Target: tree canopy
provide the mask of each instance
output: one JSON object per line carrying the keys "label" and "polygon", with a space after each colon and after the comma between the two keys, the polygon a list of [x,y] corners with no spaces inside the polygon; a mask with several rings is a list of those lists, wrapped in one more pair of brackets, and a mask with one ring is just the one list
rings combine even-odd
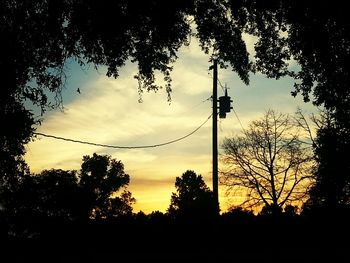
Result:
{"label": "tree canopy", "polygon": [[[117,77],[119,68],[129,59],[137,63],[139,67],[138,79],[147,90],[157,88],[154,82],[154,70],[162,71],[167,82],[166,88],[170,92],[170,79],[171,64],[177,57],[176,53],[181,46],[189,43],[191,35],[198,37],[204,52],[213,52],[221,63],[228,62],[245,83],[249,82],[249,71],[260,71],[268,76],[277,78],[287,74],[295,77],[298,82],[295,87],[295,92],[302,92],[306,100],[314,87],[315,103],[334,109],[348,100],[348,90],[349,78],[348,74],[349,42],[349,24],[344,3],[324,1],[289,1],[285,0],[255,1],[212,0],[170,1],[149,0],[140,2],[130,0],[116,1],[76,1],[62,0],[20,1],[6,0],[0,4],[3,42],[1,53],[1,73],[4,79],[2,92],[33,100],[43,106],[48,104],[46,90],[59,92],[64,82],[64,63],[70,57],[82,62],[108,66],[107,75]],[[258,38],[255,48],[255,59],[250,61],[242,33],[252,34]],[[301,69],[297,72],[291,72],[288,66],[290,59],[297,61]],[[192,31],[192,25],[197,31]]]}
{"label": "tree canopy", "polygon": [[[44,108],[56,105],[48,99],[48,93],[54,92],[57,104],[62,103],[61,92],[65,82],[65,62],[71,58],[77,60],[80,64],[91,63],[97,67],[103,65],[108,68],[107,75],[117,77],[118,71],[128,59],[138,64],[139,72],[136,77],[140,84],[139,89],[157,89],[154,72],[159,71],[163,73],[167,92],[171,93],[171,64],[177,59],[177,52],[180,47],[189,43],[192,36],[197,36],[204,51],[213,54],[221,64],[228,63],[245,83],[249,84],[249,72],[259,71],[270,77],[278,78],[287,75],[294,77],[296,81],[294,95],[301,91],[306,101],[313,91],[314,102],[336,112],[337,116],[344,121],[349,111],[349,77],[348,73],[349,49],[349,24],[343,3],[324,1],[289,1],[285,0],[255,1],[210,0],[172,1],[149,0],[140,2],[130,0],[114,1],[86,1],[54,0],[26,1],[5,0],[0,2],[0,31],[3,40],[0,59],[1,89],[1,104],[8,105],[11,99],[15,99],[20,103],[27,99]],[[250,58],[242,36],[243,32],[257,37],[254,54]],[[301,69],[293,72],[288,66],[294,59]]]}
{"label": "tree canopy", "polygon": [[176,193],[172,193],[170,205],[168,209],[168,213],[170,216],[180,220],[207,220],[213,218],[217,213],[215,203],[212,192],[206,185],[201,175],[197,175],[193,170],[188,170],[180,177],[176,177],[175,185],[176,189]]}
{"label": "tree canopy", "polygon": [[310,198],[303,209],[307,211],[314,208],[318,212],[322,210],[328,213],[340,212],[344,208],[350,206],[350,180],[349,175],[350,165],[348,161],[349,136],[344,136],[344,130],[339,128],[333,117],[328,112],[323,112],[319,121],[319,127],[315,141],[314,151],[317,164],[313,172],[317,181],[310,190]]}
{"label": "tree canopy", "polygon": [[131,214],[132,210],[131,206],[135,201],[130,192],[125,189],[119,197],[115,195],[118,191],[129,184],[130,179],[129,175],[125,173],[123,163],[114,159],[107,155],[99,155],[95,153],[91,157],[87,155],[83,157],[83,162],[81,166],[79,184],[81,187],[87,200],[89,217],[100,219],[108,217]]}
{"label": "tree canopy", "polygon": [[86,221],[90,219],[107,219],[125,216],[131,216],[132,212],[132,205],[136,200],[126,188],[129,183],[129,175],[124,172],[124,167],[122,162],[105,155],[92,154],[93,156],[84,156],[80,172],[57,169],[45,170],[38,174],[26,174],[18,178],[15,184],[10,187],[5,188],[0,192],[2,199],[1,208],[7,218],[15,234],[20,234],[29,235],[36,231],[40,232],[41,226],[51,222],[67,222]]}

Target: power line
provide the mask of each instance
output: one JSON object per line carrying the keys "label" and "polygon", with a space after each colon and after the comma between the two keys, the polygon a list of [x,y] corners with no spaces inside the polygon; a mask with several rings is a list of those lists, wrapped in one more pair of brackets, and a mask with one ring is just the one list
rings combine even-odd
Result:
{"label": "power line", "polygon": [[198,107],[202,105],[204,103],[212,99],[212,96],[209,96],[209,97],[201,101],[197,104],[193,106],[183,113],[186,113],[193,110]]}
{"label": "power line", "polygon": [[[219,78],[217,78],[217,80],[219,84],[219,85],[221,88],[223,92],[225,92],[225,88],[227,88],[223,86]],[[213,78],[212,74],[209,72],[208,71],[208,75],[212,76],[210,77]]]}
{"label": "power line", "polygon": [[[234,108],[232,108],[233,111],[239,123],[241,128],[244,133],[246,132],[236,112]],[[224,93],[226,88],[227,88],[226,86],[224,87],[221,82],[219,78],[217,79],[220,87],[221,87],[223,91]]]}
{"label": "power line", "polygon": [[[207,98],[202,100],[197,104],[187,109],[180,113],[180,115],[183,114],[181,115],[187,114],[191,112],[196,108],[200,106],[204,103],[211,100],[212,98],[212,96],[210,96]],[[137,142],[139,141],[147,135],[144,134],[140,136],[138,136],[138,137],[134,142],[136,141]]]}
{"label": "power line", "polygon": [[223,86],[219,78],[218,77],[218,82],[223,92],[224,92],[225,94],[226,84],[225,87]]}
{"label": "power line", "polygon": [[70,142],[83,144],[97,146],[110,148],[123,149],[134,149],[149,148],[153,148],[168,145],[182,140],[192,135],[196,132],[203,126],[205,125],[212,116],[212,113],[203,123],[194,130],[188,134],[177,139],[162,143],[158,144],[149,145],[135,146],[122,146],[114,145],[102,144],[85,141],[61,137],[37,132],[34,132],[34,134],[41,136]]}
{"label": "power line", "polygon": [[[234,108],[232,108],[233,111],[238,121],[243,132],[243,133],[247,133],[246,132],[242,124],[242,123],[239,118],[237,113],[236,112]],[[221,82],[219,78],[217,78],[219,85],[223,91],[224,93],[225,91],[226,87],[227,88],[226,86],[224,87]],[[220,128],[221,130],[221,127]]]}
{"label": "power line", "polygon": [[[246,133],[246,132],[238,116],[238,115],[235,110],[234,107],[232,109],[238,121],[243,132]],[[221,87],[224,92],[225,92],[226,87],[223,86],[219,78],[218,77],[218,82],[220,87]]]}
{"label": "power line", "polygon": [[246,132],[237,114],[235,110],[234,109],[233,107],[233,111],[239,123],[244,134],[246,133]]}

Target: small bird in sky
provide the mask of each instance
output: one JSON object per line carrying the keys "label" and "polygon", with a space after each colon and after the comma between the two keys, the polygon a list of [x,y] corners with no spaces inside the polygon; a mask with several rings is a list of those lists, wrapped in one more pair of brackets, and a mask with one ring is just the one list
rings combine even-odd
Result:
{"label": "small bird in sky", "polygon": [[81,93],[80,88],[78,88],[77,91],[80,95]]}

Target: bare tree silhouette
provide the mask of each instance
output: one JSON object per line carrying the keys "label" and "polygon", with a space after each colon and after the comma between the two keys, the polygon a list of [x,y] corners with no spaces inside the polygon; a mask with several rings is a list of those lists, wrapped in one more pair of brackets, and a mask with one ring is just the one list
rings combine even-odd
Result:
{"label": "bare tree silhouette", "polygon": [[312,174],[313,156],[312,149],[309,145],[305,146],[302,139],[301,128],[291,116],[279,113],[269,109],[262,118],[251,123],[243,136],[238,136],[231,138],[226,138],[223,143],[225,154],[223,157],[226,167],[222,174],[222,183],[246,198],[242,205],[246,207],[258,207],[262,205],[268,207],[276,212],[281,211],[283,206],[292,202],[304,200],[307,194],[307,190],[312,181]]}

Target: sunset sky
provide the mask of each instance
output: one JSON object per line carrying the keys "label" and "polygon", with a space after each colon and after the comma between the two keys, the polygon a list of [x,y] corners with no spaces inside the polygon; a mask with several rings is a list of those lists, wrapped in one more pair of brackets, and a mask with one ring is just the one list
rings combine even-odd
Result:
{"label": "sunset sky", "polygon": [[[209,69],[209,57],[200,50],[197,40],[193,38],[190,46],[181,48],[178,59],[172,72],[173,88],[171,104],[167,100],[166,90],[142,94],[142,103],[138,103],[139,95],[137,91],[138,83],[133,77],[136,73],[137,66],[128,62],[120,71],[120,77],[116,79],[105,77],[106,69],[100,68],[97,72],[92,66],[81,69],[74,61],[67,63],[67,78],[66,88],[63,93],[65,111],[50,111],[45,114],[43,124],[37,128],[37,132],[73,139],[103,144],[125,146],[133,146],[159,144],[179,138],[191,132],[204,122],[211,113],[212,73]],[[44,169],[79,169],[83,155],[91,155],[95,152],[99,154],[107,154],[123,162],[131,180],[129,189],[138,202],[134,205],[134,212],[141,210],[147,213],[157,210],[165,212],[169,205],[171,194],[174,190],[175,178],[190,169],[203,176],[207,184],[211,189],[211,119],[199,130],[189,137],[176,143],[161,147],[144,149],[113,149],[62,141],[38,136],[36,140],[28,144],[26,158],[32,172],[37,173]],[[299,105],[307,114],[315,110],[311,103],[305,104],[300,97],[294,98],[290,95],[293,83],[292,79],[267,79],[260,74],[252,75],[248,87],[229,69],[219,69],[219,81],[229,88],[228,92],[233,100],[233,106],[243,126],[246,127],[249,122],[262,116],[267,109],[271,108],[284,113],[294,113]],[[226,118],[219,120],[218,127],[219,144],[225,136],[241,133],[242,129],[236,115],[232,111]],[[219,186],[220,192],[220,206],[223,211],[233,202],[225,197],[223,187]],[[253,38],[246,36],[248,51],[252,54]],[[219,96],[224,94],[219,84]],[[82,93],[77,92],[78,87]]]}

